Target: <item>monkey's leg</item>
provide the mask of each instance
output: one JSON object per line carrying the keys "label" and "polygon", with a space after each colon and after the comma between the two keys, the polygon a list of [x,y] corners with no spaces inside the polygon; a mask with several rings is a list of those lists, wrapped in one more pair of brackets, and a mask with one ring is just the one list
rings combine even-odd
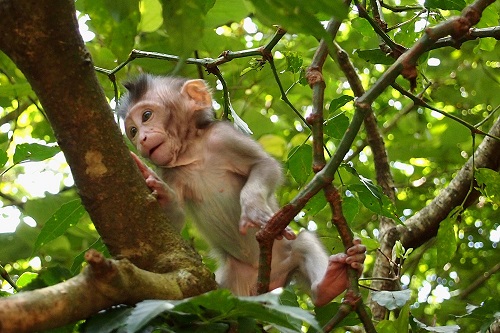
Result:
{"label": "monkey's leg", "polygon": [[365,256],[366,247],[361,244],[361,240],[355,238],[354,245],[346,250],[347,254],[343,253],[333,255],[328,258],[328,263],[322,279],[314,279],[318,277],[311,277],[311,295],[316,306],[321,306],[326,304],[346,290],[349,285],[348,271],[349,267],[357,270],[359,275],[361,275],[363,270],[363,265],[366,255]]}
{"label": "monkey's leg", "polygon": [[297,271],[295,275],[297,282],[310,290],[310,295],[313,301],[316,306],[321,306],[326,304],[340,294],[347,288],[348,280],[346,274],[346,265],[345,258],[348,256],[344,254],[339,254],[328,257],[321,243],[314,234],[307,232],[301,232],[295,241],[291,241],[291,261],[295,263],[295,267],[291,272]]}
{"label": "monkey's leg", "polygon": [[255,290],[254,289],[257,281],[258,271],[258,266],[249,264],[238,260],[227,254],[225,259],[219,261],[221,267],[215,272],[216,280],[220,286],[220,287],[230,289],[235,295],[242,296],[249,296],[255,294]]}

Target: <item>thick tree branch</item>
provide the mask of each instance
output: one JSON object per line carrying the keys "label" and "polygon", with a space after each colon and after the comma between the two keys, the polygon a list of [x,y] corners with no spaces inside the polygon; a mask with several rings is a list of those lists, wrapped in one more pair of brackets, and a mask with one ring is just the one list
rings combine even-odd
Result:
{"label": "thick tree branch", "polygon": [[106,259],[98,251],[90,250],[86,253],[85,258],[89,264],[80,274],[69,280],[53,286],[28,292],[19,293],[1,301],[0,314],[0,330],[4,333],[14,333],[29,332],[48,329],[68,324],[96,313],[96,309],[104,309],[117,304],[134,304],[144,299],[180,299],[184,297],[182,290],[184,286],[196,282],[196,278],[188,272],[182,275],[174,273],[162,274],[152,273],[138,268],[125,259],[121,260]]}
{"label": "thick tree branch", "polygon": [[[27,78],[43,106],[61,148],[70,166],[83,203],[102,238],[112,255],[129,260],[140,268],[157,273],[171,273],[180,278],[188,272],[196,283],[181,285],[180,296],[185,297],[195,295],[215,288],[215,283],[209,270],[202,265],[199,255],[183,241],[170,225],[167,218],[150,192],[132,159],[97,80],[92,62],[79,33],[73,0],[41,1],[37,0],[17,1],[2,0],[0,4],[1,17],[0,24],[0,49],[10,57]],[[83,319],[89,312],[82,314],[77,318],[70,314],[80,310],[75,302],[67,307],[54,307],[53,311],[61,311],[54,317],[61,318],[66,315],[74,319]],[[86,294],[96,312],[118,301],[111,299],[105,302],[91,301],[95,295]],[[19,297],[2,299],[1,311],[5,311]],[[41,306],[42,298],[34,297],[36,303],[24,303],[27,308]],[[60,294],[63,287],[70,286],[65,284],[48,290]],[[87,292],[85,283],[71,285]],[[22,322],[25,312],[15,312]],[[152,296],[140,287],[143,292],[143,299]],[[6,313],[2,312],[0,325],[7,325],[3,319]],[[76,281],[82,281],[80,276]]]}
{"label": "thick tree branch", "polygon": [[[423,208],[413,216],[407,220],[404,226],[400,225],[389,231],[394,236],[400,235],[401,241],[405,248],[415,248],[421,245],[431,237],[436,235],[441,221],[445,219],[454,208],[461,205],[465,200],[471,184],[473,181],[473,168],[486,168],[497,170],[500,168],[500,142],[490,137],[486,137],[475,152],[474,161],[474,166],[472,156],[461,169],[447,187],[441,191],[439,195],[434,198],[430,204]],[[500,136],[500,118],[498,118],[488,133],[493,136]],[[475,201],[470,199],[466,203],[471,204]],[[477,192],[473,192],[472,196],[477,198]]]}

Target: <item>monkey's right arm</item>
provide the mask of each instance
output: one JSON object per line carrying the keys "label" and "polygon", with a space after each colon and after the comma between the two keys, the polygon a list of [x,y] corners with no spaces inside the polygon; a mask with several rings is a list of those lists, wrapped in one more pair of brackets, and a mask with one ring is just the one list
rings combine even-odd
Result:
{"label": "monkey's right arm", "polygon": [[174,190],[166,183],[135,154],[131,152],[132,157],[137,165],[143,176],[147,185],[150,189],[160,205],[167,213],[170,218],[170,222],[179,232],[183,229],[185,215],[177,196]]}
{"label": "monkey's right arm", "polygon": [[[240,195],[241,215],[239,223],[239,229],[242,234],[246,234],[249,228],[262,228],[274,214],[278,208],[274,191],[278,187],[282,180],[282,173],[280,164],[268,154],[263,149],[257,142],[237,131],[231,125],[221,122],[212,127],[209,137],[210,146],[213,151],[212,154],[217,154],[227,168],[232,172],[247,179],[241,190]],[[278,238],[294,239],[296,235],[290,228],[286,228]]]}

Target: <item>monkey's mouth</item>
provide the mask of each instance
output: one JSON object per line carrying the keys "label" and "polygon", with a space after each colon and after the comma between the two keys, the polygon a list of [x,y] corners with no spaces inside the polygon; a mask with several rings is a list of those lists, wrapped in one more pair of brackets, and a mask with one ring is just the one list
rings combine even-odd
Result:
{"label": "monkey's mouth", "polygon": [[149,157],[151,157],[156,150],[162,145],[160,144],[152,148],[149,152]]}

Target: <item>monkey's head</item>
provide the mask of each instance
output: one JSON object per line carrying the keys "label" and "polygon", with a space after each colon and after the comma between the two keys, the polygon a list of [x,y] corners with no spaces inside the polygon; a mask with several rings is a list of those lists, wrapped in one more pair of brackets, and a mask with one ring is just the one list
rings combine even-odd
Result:
{"label": "monkey's head", "polygon": [[126,134],[142,156],[149,159],[157,166],[175,166],[182,151],[191,140],[214,121],[214,113],[212,107],[212,99],[210,89],[203,80],[190,80],[178,77],[164,77],[148,75],[143,75],[125,84],[127,91],[120,100],[117,115],[124,120]]}

